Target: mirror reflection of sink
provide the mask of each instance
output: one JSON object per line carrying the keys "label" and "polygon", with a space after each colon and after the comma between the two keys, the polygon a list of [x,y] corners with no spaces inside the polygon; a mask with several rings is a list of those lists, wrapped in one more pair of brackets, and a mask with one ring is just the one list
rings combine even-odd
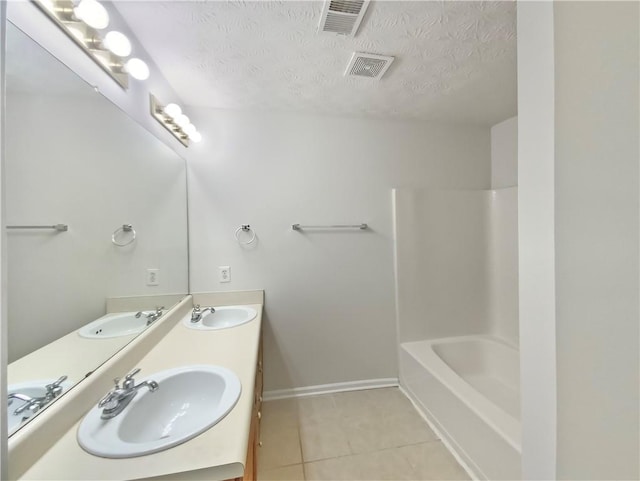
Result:
{"label": "mirror reflection of sink", "polygon": [[[27,396],[30,398],[37,398],[45,396],[46,392],[46,385],[54,383],[57,379],[36,380],[12,384],[7,387],[7,395],[14,394],[19,394]],[[25,403],[19,399],[13,399],[7,407],[8,435],[10,435],[14,432],[26,421],[38,413],[27,410],[19,414],[15,414],[15,410]],[[72,381],[66,380],[60,383],[60,387],[62,387],[62,391],[60,395],[69,390],[75,384]]]}
{"label": "mirror reflection of sink", "polygon": [[204,330],[212,330],[223,329],[238,326],[249,322],[255,318],[257,314],[256,310],[250,307],[242,306],[223,306],[216,307],[214,312],[206,312],[198,322],[191,322],[191,317],[187,316],[182,323],[190,328]]}
{"label": "mirror reflection of sink", "polygon": [[147,315],[154,311],[142,311],[142,314],[136,319],[137,312],[124,312],[108,314],[82,327],[78,332],[81,337],[96,339],[109,338],[125,336],[139,333],[146,329],[147,325]]}
{"label": "mirror reflection of sink", "polygon": [[79,426],[77,437],[80,446],[89,453],[106,458],[124,458],[140,456],[165,450],[187,441],[209,429],[220,421],[233,409],[241,393],[241,384],[237,376],[231,371],[223,367],[210,365],[196,365],[162,371],[149,376],[145,380],[156,381],[160,386],[154,393],[147,390],[139,392],[122,413],[111,419],[105,420],[101,419],[102,410],[96,406],[88,413]]}

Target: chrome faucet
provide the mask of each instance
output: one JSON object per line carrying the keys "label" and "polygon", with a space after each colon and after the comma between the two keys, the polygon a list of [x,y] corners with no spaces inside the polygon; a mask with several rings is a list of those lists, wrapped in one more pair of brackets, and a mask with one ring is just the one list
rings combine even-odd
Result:
{"label": "chrome faucet", "polygon": [[160,387],[156,381],[145,381],[136,385],[134,376],[140,372],[139,368],[126,375],[121,388],[119,384],[120,378],[114,378],[115,388],[108,392],[98,403],[98,407],[103,408],[101,419],[110,419],[115,417],[122,412],[127,405],[131,402],[136,395],[139,389],[143,387],[147,387],[151,393],[155,391]]}
{"label": "chrome faucet", "polygon": [[14,410],[13,415],[19,415],[28,410],[32,413],[35,413],[59,396],[63,391],[62,383],[68,378],[64,375],[54,382],[50,384],[45,385],[45,394],[42,396],[32,397],[19,393],[12,393],[8,395],[8,405],[10,406],[16,398],[24,403]]}
{"label": "chrome faucet", "polygon": [[[157,307],[155,312],[150,313],[146,315],[147,320],[146,325],[149,326],[163,315],[163,314],[162,310],[166,308],[164,306],[160,307]],[[135,314],[135,318],[139,318],[143,315],[143,311],[140,311]]]}
{"label": "chrome faucet", "polygon": [[146,316],[147,317],[147,321],[146,325],[149,326],[163,315],[163,309],[165,309],[164,305],[161,307],[157,307],[155,312],[151,313]]}
{"label": "chrome faucet", "polygon": [[216,312],[214,307],[208,307],[204,309],[201,310],[200,306],[199,304],[194,307],[191,318],[191,323],[196,323],[200,321],[206,312],[209,311],[212,313]]}

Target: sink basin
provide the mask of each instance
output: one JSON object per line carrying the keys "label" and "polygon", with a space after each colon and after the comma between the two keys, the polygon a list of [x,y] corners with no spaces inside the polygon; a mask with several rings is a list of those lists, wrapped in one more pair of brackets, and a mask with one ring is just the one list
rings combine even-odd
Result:
{"label": "sink basin", "polygon": [[96,406],[85,416],[78,429],[77,438],[81,447],[89,453],[106,458],[129,458],[159,452],[182,443],[202,433],[222,420],[234,407],[241,393],[241,384],[237,376],[231,371],[220,366],[204,365],[195,365],[163,371],[151,375],[146,379],[158,382],[159,387],[154,393],[142,388],[124,411],[114,418],[106,420],[101,419],[102,410]]}
{"label": "sink basin", "polygon": [[249,322],[255,318],[257,314],[256,310],[250,307],[242,306],[222,306],[215,308],[215,313],[208,312],[202,316],[202,319],[196,323],[192,323],[190,315],[185,317],[183,324],[190,328],[204,330],[212,330],[223,329],[238,326]]}
{"label": "sink basin", "polygon": [[97,339],[125,336],[139,333],[147,328],[147,320],[146,315],[155,311],[143,311],[143,313],[138,319],[135,316],[137,312],[124,312],[108,314],[82,327],[78,332],[81,337]]}
{"label": "sink basin", "polygon": [[[36,380],[13,384],[7,387],[7,394],[19,393],[28,396],[32,398],[37,397],[43,397],[46,392],[45,386],[57,380],[56,379]],[[14,414],[15,409],[22,405],[24,402],[15,398],[11,405],[7,405],[8,435],[10,435],[14,432],[26,421],[38,413],[33,413],[28,410],[18,415]],[[72,387],[74,383],[68,380],[63,382],[59,385],[63,388],[62,394]]]}

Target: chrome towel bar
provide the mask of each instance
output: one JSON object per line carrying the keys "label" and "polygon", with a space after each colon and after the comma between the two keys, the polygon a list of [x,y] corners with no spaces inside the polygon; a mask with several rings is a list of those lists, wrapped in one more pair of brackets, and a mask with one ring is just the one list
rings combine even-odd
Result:
{"label": "chrome towel bar", "polygon": [[317,229],[359,229],[363,230],[368,229],[368,225],[365,223],[360,224],[346,225],[310,225],[292,224],[292,230]]}
{"label": "chrome towel bar", "polygon": [[50,229],[62,232],[68,231],[68,224],[56,224],[54,225],[10,225],[6,226],[6,229]]}

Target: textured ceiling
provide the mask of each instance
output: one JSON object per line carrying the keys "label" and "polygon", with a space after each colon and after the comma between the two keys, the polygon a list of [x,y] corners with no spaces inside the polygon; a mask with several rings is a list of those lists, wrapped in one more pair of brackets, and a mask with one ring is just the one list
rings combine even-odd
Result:
{"label": "textured ceiling", "polygon": [[[131,1],[116,3],[117,7],[159,67],[186,104],[231,109],[292,111],[321,114],[385,117],[492,124],[516,114],[516,2],[452,1],[373,1],[356,36],[348,37],[316,32],[323,3],[315,1],[300,2],[288,1],[225,2],[211,1]],[[354,51],[391,55],[397,58],[382,79],[346,78],[343,73]]]}

